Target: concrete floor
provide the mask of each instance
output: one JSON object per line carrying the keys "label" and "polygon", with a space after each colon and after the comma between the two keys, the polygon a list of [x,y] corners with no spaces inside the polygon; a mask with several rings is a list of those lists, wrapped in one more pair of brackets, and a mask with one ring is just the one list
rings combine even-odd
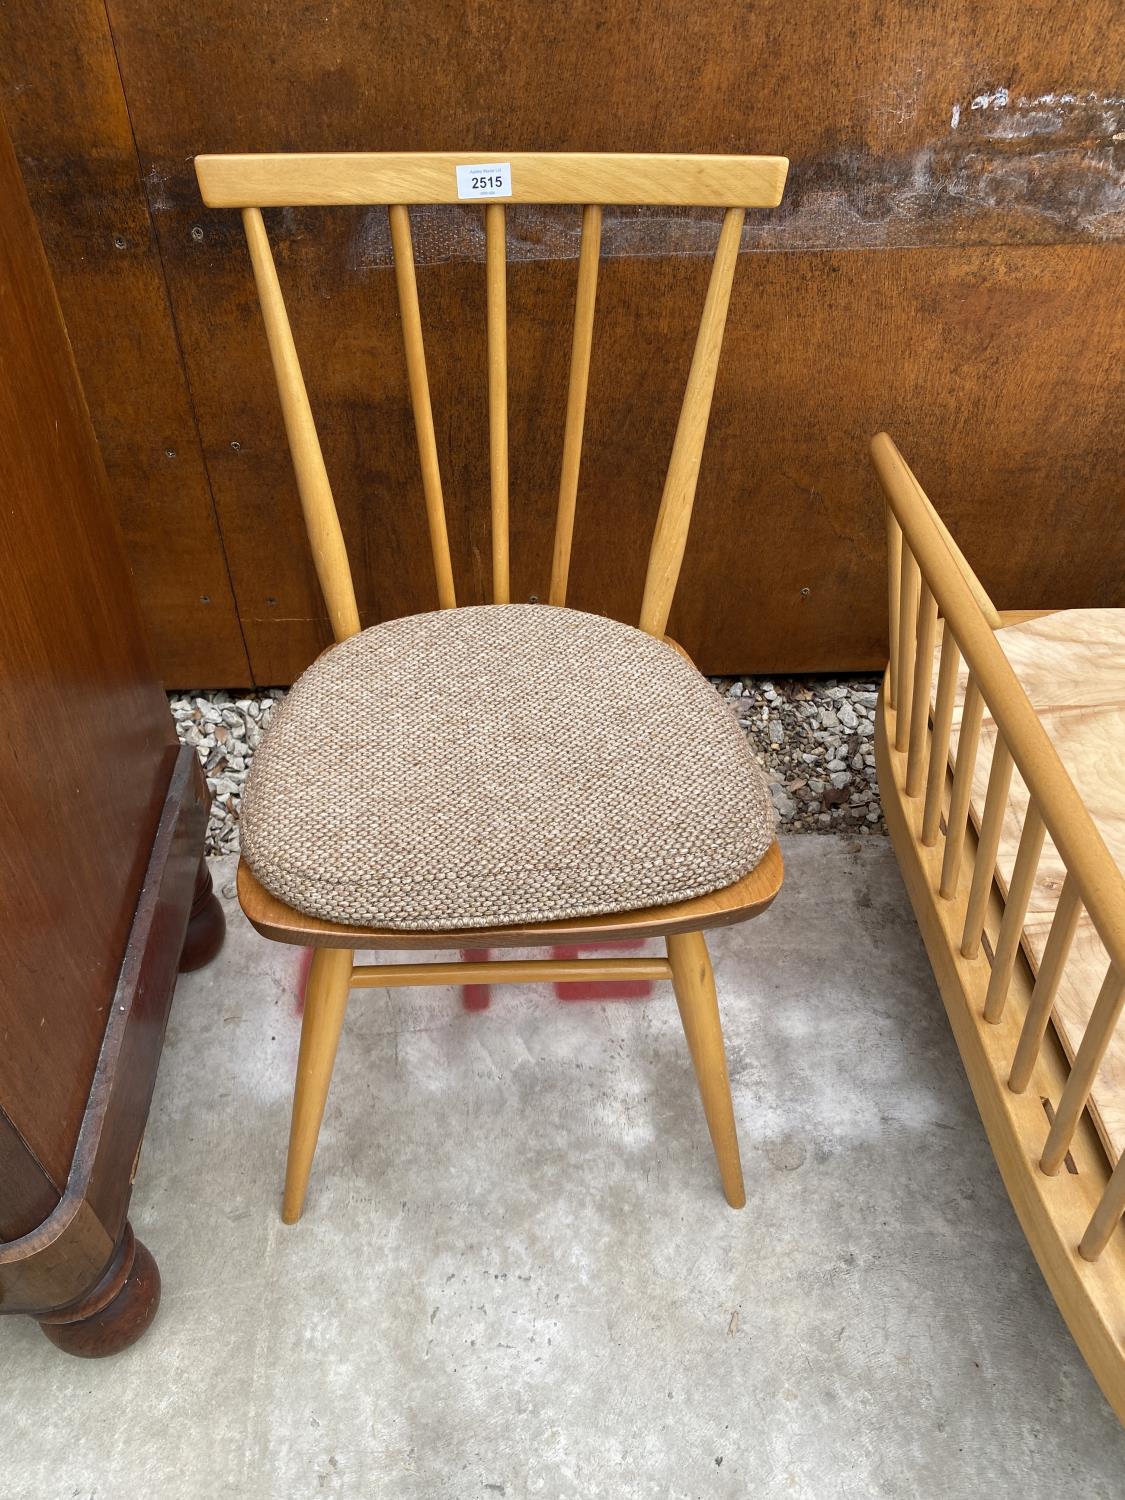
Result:
{"label": "concrete floor", "polygon": [[[304,1221],[285,1229],[277,1213],[298,1029],[299,954],[261,941],[226,900],[231,931],[221,959],[179,986],[133,1202],[133,1222],[161,1263],[165,1295],[156,1325],[136,1348],[102,1364],[67,1360],[27,1321],[0,1319],[0,1494],[1,1500],[355,1497],[481,1500],[782,1496],[1117,1497],[1125,1493],[1125,1438],[1071,1342],[1020,1234],[980,1126],[887,842],[789,838],[787,887],[768,915],[713,941],[750,1201],[742,1214],[723,1205],[672,996],[561,1002],[549,988],[494,991],[488,1011],[467,1010],[457,990],[356,994],[346,1027]],[[229,889],[233,861],[216,861],[217,887]]]}

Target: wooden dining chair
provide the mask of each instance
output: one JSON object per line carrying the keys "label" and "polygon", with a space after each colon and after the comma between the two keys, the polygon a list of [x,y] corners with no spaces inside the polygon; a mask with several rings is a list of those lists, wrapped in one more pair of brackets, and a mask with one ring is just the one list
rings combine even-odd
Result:
{"label": "wooden dining chair", "polygon": [[[672,981],[728,1204],[743,1207],[745,1194],[713,975],[703,931],[758,915],[779,892],[783,871],[767,783],[728,707],[664,633],[686,543],[746,207],[777,206],[788,170],[785,158],[564,154],[347,154],[201,155],[195,165],[205,204],[241,210],[311,549],[336,641],[289,691],[256,753],[244,800],[238,894],[249,921],[267,938],[312,947],[282,1210],[288,1224],[300,1218],[350,991],[404,986],[608,979]],[[262,214],[263,207],[386,204],[439,610],[361,629],[345,546]],[[638,629],[566,607],[599,266],[603,205],[719,206],[724,213],[649,556]],[[505,203],[584,205],[549,604],[511,604],[509,582]],[[408,207],[482,197],[484,203],[493,604],[457,608],[425,358]],[[664,937],[666,956],[356,965],[356,950],[551,947]],[[333,744],[330,766],[309,776],[310,744]]]}

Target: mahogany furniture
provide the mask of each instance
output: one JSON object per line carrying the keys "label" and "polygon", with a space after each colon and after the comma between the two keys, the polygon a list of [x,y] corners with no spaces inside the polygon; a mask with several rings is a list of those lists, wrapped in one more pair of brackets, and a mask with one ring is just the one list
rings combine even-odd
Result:
{"label": "mahogany furniture", "polygon": [[208,794],[194,752],[178,750],[166,702],[148,654],[98,452],[44,257],[7,136],[0,128],[0,528],[0,1080],[0,1312],[31,1314],[58,1347],[85,1356],[114,1353],[140,1336],[156,1312],[160,1284],[155,1262],[127,1223],[128,1205],[178,966],[195,968],[213,956],[222,940],[223,918],[201,858]]}
{"label": "mahogany furniture", "polygon": [[[505,204],[583,204],[569,383],[549,603],[565,607],[592,345],[603,204],[692,205],[722,208],[724,214],[648,560],[640,617],[640,629],[663,639],[686,543],[746,208],[780,203],[788,164],[784,158],[495,153],[329,154],[199,156],[195,167],[206,204],[241,209],[315,567],[337,642],[360,631],[360,618],[344,541],[262,212],[263,206],[387,204],[433,565],[441,608],[453,608],[456,600],[424,350],[409,205],[452,204],[485,188],[486,300],[493,604],[507,604],[510,596]],[[286,1223],[300,1218],[350,990],[474,979],[503,982],[628,974],[673,981],[728,1204],[741,1208],[745,1198],[714,980],[702,930],[758,915],[781,889],[782,861],[775,840],[756,868],[732,885],[696,899],[643,911],[468,931],[407,932],[328,922],[295,911],[266,891],[243,860],[238,891],[247,917],[265,936],[315,948],[307,990],[283,1207]],[[667,958],[460,964],[355,965],[354,950],[547,945],[563,941],[598,942],[641,935],[664,936]]]}
{"label": "mahogany furniture", "polygon": [[[1052,633],[1043,612],[998,613],[889,437],[880,433],[871,446],[887,504],[891,659],[884,678],[876,739],[879,782],[890,833],[954,1033],[1001,1175],[1036,1259],[1079,1347],[1119,1418],[1125,1420],[1125,1159],[1106,1124],[1121,1118],[1120,1094],[1095,1096],[1120,1078],[1121,1043],[1115,1032],[1125,1001],[1125,879],[1009,659],[1000,639],[1042,618],[1033,649],[1043,650]],[[1121,814],[1120,741],[1108,750],[1094,742],[1100,785],[1116,787],[1114,816]],[[1076,704],[1062,675],[1062,702]]]}

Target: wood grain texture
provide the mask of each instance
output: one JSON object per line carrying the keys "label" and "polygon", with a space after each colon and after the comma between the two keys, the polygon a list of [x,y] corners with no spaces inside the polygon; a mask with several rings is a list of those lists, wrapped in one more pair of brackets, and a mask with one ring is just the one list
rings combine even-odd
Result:
{"label": "wood grain texture", "polygon": [[[937,894],[942,852],[922,845],[920,800],[905,797],[906,756],[894,750],[885,683],[876,721],[876,757],[889,830],[952,1029],[1002,1178],[1029,1244],[1070,1331],[1119,1420],[1125,1421],[1125,1356],[1120,1335],[1125,1294],[1125,1227],[1098,1225],[1107,1232],[1104,1253],[1095,1261],[1086,1260],[1077,1250],[1098,1207],[1110,1176],[1101,1144],[1088,1120],[1081,1119],[1070,1150],[1075,1169],[1049,1176],[1039,1170],[1038,1159],[1049,1125],[1041,1100],[1058,1100],[1069,1076],[1068,1062],[1050,1033],[1037,1059],[1029,1088],[1016,1094],[1005,1083],[1030,998],[1033,977],[1022,956],[1014,968],[1011,1002],[995,1025],[982,1014],[990,967],[982,955],[968,960],[959,953],[961,926],[971,884],[976,845],[971,829],[956,899],[944,902]],[[984,927],[991,943],[996,941],[1001,905],[994,893]]]}
{"label": "wood grain texture", "polygon": [[[1123,13],[1105,0],[1066,13],[1042,0],[942,0],[930,7],[833,6],[683,7],[656,0],[638,29],[634,7],[581,0],[561,11],[516,0],[499,12],[473,7],[454,29],[435,0],[407,7],[342,0],[327,19],[302,9],[231,15],[214,0],[109,0],[115,42],[255,679],[290,680],[327,641],[261,340],[252,334],[252,289],[234,212],[202,210],[190,162],[198,151],[446,150],[503,138],[529,150],[787,151],[793,163],[782,209],[750,213],[673,627],[706,671],[841,669],[885,660],[885,620],[869,585],[884,556],[872,485],[860,453],[866,433],[890,425],[930,484],[934,498],[999,606],[1118,604],[1125,542],[1096,525],[1120,503],[1114,475],[1125,273],[1111,243],[1122,236],[1119,96]],[[281,270],[367,623],[436,603],[384,211],[341,208],[266,214],[291,243]],[[606,547],[606,536],[648,537],[654,522],[694,334],[667,310],[701,303],[718,217],[607,209],[569,602],[635,619],[644,577],[643,547]],[[512,205],[509,278],[512,598],[547,595],[579,241],[579,212]],[[483,266],[479,210],[420,208],[414,222],[430,378],[456,577],[465,603],[486,599],[489,544]],[[41,75],[56,67],[50,19],[62,0],[49,0],[25,27]],[[92,193],[92,175],[75,147],[65,184],[44,179],[44,194]],[[1044,551],[1034,541],[1038,524],[1066,526],[1069,547]],[[64,240],[54,250],[80,276],[85,246]],[[503,101],[498,105],[494,59],[500,35],[506,50]]]}
{"label": "wood grain texture", "polygon": [[147,651],[104,474],[33,218],[6,134],[0,131],[0,183],[6,208],[0,219],[0,485],[5,497],[0,509],[0,814],[4,830],[0,877],[0,1105],[58,1190],[65,1185],[133,914],[176,753],[175,733]]}
{"label": "wood grain texture", "polygon": [[776,207],[781,200],[789,161],[782,157],[620,153],[530,153],[492,146],[480,150],[437,153],[305,153],[205,155],[196,158],[195,166],[203,202],[210,207],[270,207],[354,204],[452,204],[463,198],[457,169],[501,162],[510,168],[511,190],[504,202],[533,204],[694,205],[716,207]]}
{"label": "wood grain texture", "polygon": [[[61,1194],[52,1212],[23,1235],[0,1244],[0,1312],[46,1313],[85,1297],[104,1271],[122,1234],[158,1064],[189,912],[207,813],[207,793],[199,763],[190,747],[181,747],[169,782],[123,957],[106,1012],[102,1036],[85,1079],[86,1095],[76,1144]],[[57,1130],[59,1122],[46,1115],[44,1125]],[[74,1017],[80,1019],[81,1004],[74,1004]]]}
{"label": "wood grain texture", "polygon": [[[996,636],[1116,862],[1125,870],[1125,790],[1121,773],[1121,748],[1125,741],[1125,610],[1078,610],[1053,614],[1006,626]],[[1105,975],[1109,957],[1086,911],[1079,913],[1068,960],[1059,975],[1053,1017],[1069,1057],[1076,1054]],[[1034,972],[1041,965],[1067,870],[1052,838],[1045,839],[1023,926],[1024,942]],[[1093,1086],[1092,1111],[1113,1160],[1125,1153],[1125,1033],[1115,1030]],[[1027,786],[1018,774],[1012,778],[999,831],[997,866],[1003,890],[1009,887],[1028,804]],[[974,821],[980,826],[997,737],[994,720],[984,715],[971,795]],[[957,752],[964,680],[962,676],[954,713],[953,755]]]}
{"label": "wood grain texture", "polygon": [[207,681],[249,683],[250,671],[238,620],[151,215],[150,184],[143,182],[105,9],[99,0],[40,5],[16,0],[0,9],[0,79],[4,111],[35,209],[101,449],[158,669],[170,685],[187,686]]}

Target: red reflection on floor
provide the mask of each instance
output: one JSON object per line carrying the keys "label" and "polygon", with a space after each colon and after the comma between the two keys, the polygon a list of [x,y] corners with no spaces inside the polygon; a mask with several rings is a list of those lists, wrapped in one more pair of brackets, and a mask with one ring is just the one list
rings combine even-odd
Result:
{"label": "red reflection on floor", "polygon": [[[471,984],[462,986],[462,1004],[465,1011],[482,1011],[488,1009],[490,1002],[490,986],[486,984]],[[486,962],[492,957],[489,949],[470,949],[461,951],[461,958],[467,962]]]}
{"label": "red reflection on floor", "polygon": [[[627,1000],[647,998],[652,994],[652,982],[645,980],[592,980],[555,983],[553,987],[557,999],[566,1002],[602,1000]],[[552,959],[571,960],[603,953],[638,953],[644,945],[634,942],[620,941],[597,944],[553,946],[549,951]],[[466,1011],[483,1011],[490,1006],[491,986],[484,984],[462,985],[462,1005]],[[491,950],[461,950],[462,959],[469,962],[485,962],[494,956]]]}
{"label": "red reflection on floor", "polygon": [[[553,987],[557,999],[564,1002],[644,999],[652,995],[652,982],[645,980],[596,980],[555,983]],[[549,954],[551,959],[568,961],[604,953],[640,953],[644,944],[627,941],[585,945],[563,945],[550,947]],[[491,985],[476,983],[461,986],[463,1008],[467,1011],[483,1011],[489,1008],[491,997]],[[298,1017],[303,1017],[307,987],[313,956],[312,948],[301,951],[297,974],[295,1011]],[[462,949],[460,955],[464,962],[486,962],[495,956],[490,949]]]}

